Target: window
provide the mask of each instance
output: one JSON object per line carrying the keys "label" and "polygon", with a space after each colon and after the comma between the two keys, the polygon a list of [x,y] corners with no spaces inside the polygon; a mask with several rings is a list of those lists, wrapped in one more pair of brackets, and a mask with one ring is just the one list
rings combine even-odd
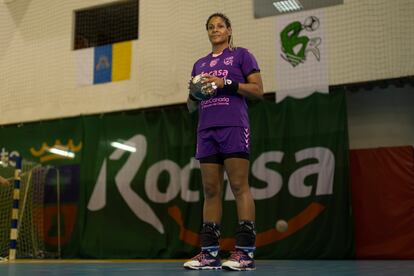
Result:
{"label": "window", "polygon": [[126,1],[122,1],[75,11],[74,49],[81,49],[119,42],[138,39],[139,4],[139,0],[128,0]]}

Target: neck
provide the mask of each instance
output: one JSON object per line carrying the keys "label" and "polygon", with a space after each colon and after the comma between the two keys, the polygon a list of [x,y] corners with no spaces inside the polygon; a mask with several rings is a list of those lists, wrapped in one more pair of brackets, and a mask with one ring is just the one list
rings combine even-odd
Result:
{"label": "neck", "polygon": [[228,43],[224,43],[226,44],[213,45],[212,49],[212,53],[215,54],[221,54],[219,53],[223,52],[223,50],[229,47],[229,44]]}

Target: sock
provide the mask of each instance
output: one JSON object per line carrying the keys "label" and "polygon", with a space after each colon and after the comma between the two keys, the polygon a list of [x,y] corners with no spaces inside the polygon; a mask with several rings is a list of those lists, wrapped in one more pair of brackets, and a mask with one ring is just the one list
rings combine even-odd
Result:
{"label": "sock", "polygon": [[220,229],[220,225],[217,224],[213,222],[207,222],[203,223],[202,228],[200,232],[200,238],[201,250],[204,251],[208,252],[213,256],[217,256],[219,249]]}
{"label": "sock", "polygon": [[236,244],[235,248],[238,249],[242,250],[247,253],[250,257],[253,257],[253,253],[255,250],[255,244],[256,236],[255,223],[252,221],[241,220],[243,221],[239,221],[239,224],[236,230],[236,235],[235,233],[236,240]]}

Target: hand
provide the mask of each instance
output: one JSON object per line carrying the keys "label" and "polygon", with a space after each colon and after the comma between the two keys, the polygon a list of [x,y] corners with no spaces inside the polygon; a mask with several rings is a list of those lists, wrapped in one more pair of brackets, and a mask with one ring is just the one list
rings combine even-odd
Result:
{"label": "hand", "polygon": [[212,76],[208,74],[204,74],[203,77],[203,83],[214,83],[217,88],[223,88],[224,86],[224,79],[214,76]]}

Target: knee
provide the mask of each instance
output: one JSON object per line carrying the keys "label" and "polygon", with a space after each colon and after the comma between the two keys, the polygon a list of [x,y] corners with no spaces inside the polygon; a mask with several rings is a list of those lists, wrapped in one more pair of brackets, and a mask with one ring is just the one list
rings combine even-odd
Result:
{"label": "knee", "polygon": [[207,198],[212,198],[219,197],[220,195],[220,188],[218,183],[209,182],[206,182],[202,185],[204,185],[204,197]]}
{"label": "knee", "polygon": [[236,198],[242,195],[247,192],[249,192],[249,187],[247,182],[243,181],[234,181],[230,183],[231,187],[233,193]]}

